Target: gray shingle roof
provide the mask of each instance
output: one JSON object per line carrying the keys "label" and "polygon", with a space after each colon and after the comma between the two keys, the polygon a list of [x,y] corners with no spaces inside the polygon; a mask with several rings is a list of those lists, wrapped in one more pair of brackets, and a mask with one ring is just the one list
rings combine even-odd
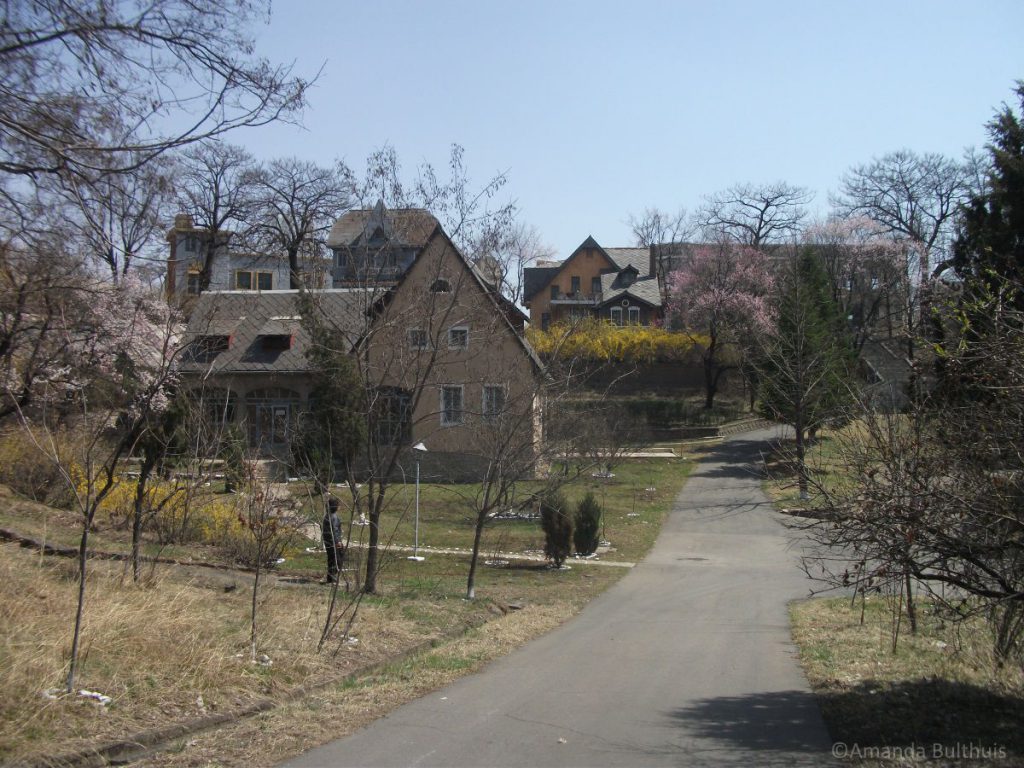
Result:
{"label": "gray shingle roof", "polygon": [[640,276],[647,276],[650,272],[650,253],[648,248],[622,247],[615,248],[604,248],[605,251],[620,270],[628,266],[632,266],[636,269]]}
{"label": "gray shingle roof", "polygon": [[531,267],[523,269],[523,293],[524,299],[528,300],[546,287],[551,280],[561,270],[561,263],[557,266],[547,267]]}
{"label": "gray shingle roof", "polygon": [[[185,335],[186,348],[182,357],[181,368],[183,372],[295,372],[309,369],[305,354],[309,340],[298,319],[299,314],[297,306],[298,290],[266,292],[228,291],[201,293],[191,317]],[[374,295],[370,290],[354,289],[314,291],[310,292],[332,324],[344,332],[350,343],[354,344],[365,327],[365,313]],[[228,349],[214,355],[202,355],[204,336],[231,336]],[[287,349],[264,348],[263,337],[291,335],[292,342]]]}
{"label": "gray shingle roof", "polygon": [[613,303],[617,303],[627,296],[643,302],[651,306],[658,307],[662,305],[661,293],[658,286],[657,278],[653,276],[645,277],[638,279],[628,286],[621,285],[618,274],[607,274],[602,276],[602,301],[599,306],[603,307]]}
{"label": "gray shingle roof", "polygon": [[438,220],[430,213],[424,209],[401,209],[387,210],[379,203],[372,209],[364,209],[350,210],[336,220],[328,236],[327,246],[331,248],[346,247],[354,247],[362,244],[361,239],[368,229],[376,229],[376,225],[382,224],[391,246],[420,248],[425,246],[434,230],[438,225]]}

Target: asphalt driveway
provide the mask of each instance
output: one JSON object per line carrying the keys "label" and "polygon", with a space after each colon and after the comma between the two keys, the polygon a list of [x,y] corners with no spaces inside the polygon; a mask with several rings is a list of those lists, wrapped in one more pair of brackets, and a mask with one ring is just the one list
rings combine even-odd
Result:
{"label": "asphalt driveway", "polygon": [[797,567],[790,539],[760,489],[760,457],[772,430],[738,435],[709,451],[684,488],[652,552],[632,572],[570,622],[474,675],[407,705],[349,737],[313,750],[288,764],[298,766],[814,766],[830,763],[830,739],[797,663],[789,635],[786,603],[808,593],[809,584]]}

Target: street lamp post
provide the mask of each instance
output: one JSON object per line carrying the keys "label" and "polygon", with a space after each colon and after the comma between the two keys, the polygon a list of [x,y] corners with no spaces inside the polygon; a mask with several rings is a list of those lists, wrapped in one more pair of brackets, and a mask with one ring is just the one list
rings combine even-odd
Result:
{"label": "street lamp post", "polygon": [[406,559],[418,562],[422,562],[425,558],[418,555],[418,543],[420,495],[420,454],[426,452],[427,448],[422,441],[413,446],[413,450],[416,451],[416,475],[415,498],[414,548],[414,553]]}

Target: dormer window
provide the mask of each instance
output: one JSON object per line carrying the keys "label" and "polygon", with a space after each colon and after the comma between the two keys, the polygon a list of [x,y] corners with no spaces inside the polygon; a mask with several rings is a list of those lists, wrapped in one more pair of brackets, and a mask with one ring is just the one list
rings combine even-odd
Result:
{"label": "dormer window", "polygon": [[619,284],[623,287],[629,287],[635,282],[638,276],[638,272],[634,267],[630,266],[620,272],[619,277]]}
{"label": "dormer window", "polygon": [[260,336],[260,342],[262,351],[269,352],[282,352],[290,349],[292,336],[283,334],[275,334],[271,335],[264,335]]}
{"label": "dormer window", "polygon": [[191,358],[196,362],[210,362],[214,359],[221,353],[228,350],[230,343],[230,336],[221,334],[211,334],[198,337],[193,343],[191,354]]}
{"label": "dormer window", "polygon": [[445,279],[437,279],[431,284],[430,289],[432,293],[451,293],[451,286],[449,281]]}

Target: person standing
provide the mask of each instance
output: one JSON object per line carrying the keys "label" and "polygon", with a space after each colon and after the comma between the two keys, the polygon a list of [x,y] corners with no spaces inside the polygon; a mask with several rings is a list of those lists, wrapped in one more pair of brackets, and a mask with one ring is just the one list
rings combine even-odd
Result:
{"label": "person standing", "polygon": [[340,521],[337,514],[338,504],[337,498],[329,497],[327,503],[325,514],[322,523],[322,534],[327,560],[327,583],[336,583],[343,558],[344,550]]}

